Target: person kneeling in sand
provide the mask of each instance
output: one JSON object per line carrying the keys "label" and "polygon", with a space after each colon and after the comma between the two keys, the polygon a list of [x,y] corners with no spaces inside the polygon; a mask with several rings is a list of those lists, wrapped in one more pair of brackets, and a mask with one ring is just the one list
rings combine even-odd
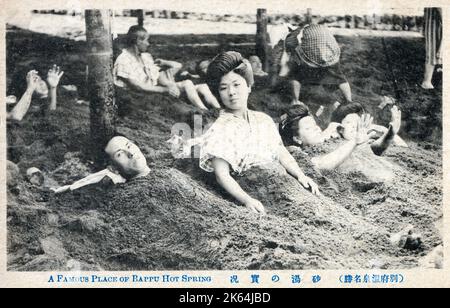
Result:
{"label": "person kneeling in sand", "polygon": [[147,164],[146,158],[141,151],[135,144],[125,137],[121,136],[116,136],[111,139],[105,148],[105,151],[109,158],[111,163],[111,167],[90,175],[70,185],[68,185],[55,189],[53,189],[55,193],[61,193],[69,190],[71,191],[92,184],[98,183],[107,177],[115,184],[122,183],[137,178],[146,176],[150,173],[150,169]]}
{"label": "person kneeling in sand", "polygon": [[347,102],[351,102],[352,98],[351,87],[340,66],[340,60],[341,50],[336,40],[329,30],[325,25],[306,25],[305,27],[301,27],[289,33],[285,40],[285,50],[281,62],[281,69],[279,73],[279,77],[287,77],[289,81],[292,103],[299,102],[301,87],[305,85],[321,85],[339,88]]}
{"label": "person kneeling in sand", "polygon": [[[293,105],[281,123],[281,133],[285,145],[290,146],[291,152],[297,150],[300,145],[302,151],[310,152],[314,156],[310,161],[320,170],[332,170],[337,168],[341,171],[360,171],[371,179],[384,181],[391,178],[391,164],[379,157],[392,143],[400,128],[401,122],[401,111],[395,106],[391,108],[392,118],[389,128],[382,129],[372,124],[372,117],[367,114],[362,114],[363,108],[359,103],[352,103],[338,108],[332,116],[332,122],[323,132],[309,112],[307,105],[301,104]],[[381,136],[376,135],[381,131]]]}
{"label": "person kneeling in sand", "polygon": [[207,109],[200,98],[194,85],[190,80],[175,82],[174,77],[182,67],[181,63],[160,59],[154,60],[151,54],[147,52],[149,45],[149,35],[145,28],[140,26],[131,26],[127,34],[127,46],[118,57],[115,62],[113,71],[115,87],[128,91],[131,89],[138,92],[149,93],[165,93],[178,98],[181,94],[185,94],[190,102],[201,109]]}

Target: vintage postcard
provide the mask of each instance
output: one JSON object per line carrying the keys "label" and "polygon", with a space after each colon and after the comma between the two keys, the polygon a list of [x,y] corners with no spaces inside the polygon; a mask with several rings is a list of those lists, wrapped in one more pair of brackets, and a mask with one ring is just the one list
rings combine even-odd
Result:
{"label": "vintage postcard", "polygon": [[[351,6],[344,0],[270,1],[205,0],[189,1],[49,1],[2,0],[2,73],[1,152],[0,285],[7,287],[95,287],[270,288],[289,287],[449,287],[448,240],[448,153],[448,76],[450,2],[442,0],[416,1],[365,0]],[[233,300],[269,301],[262,294]]]}

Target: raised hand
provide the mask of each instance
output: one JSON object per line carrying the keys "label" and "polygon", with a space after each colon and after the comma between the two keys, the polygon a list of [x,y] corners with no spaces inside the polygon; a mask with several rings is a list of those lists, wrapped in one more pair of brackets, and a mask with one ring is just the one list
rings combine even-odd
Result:
{"label": "raised hand", "polygon": [[39,84],[40,78],[37,71],[36,70],[32,70],[28,72],[26,77],[27,85],[28,89],[35,91]]}
{"label": "raised hand", "polygon": [[395,135],[398,134],[399,131],[401,126],[401,111],[395,104],[391,109],[391,120],[390,125],[392,126],[393,132]]}
{"label": "raised hand", "polygon": [[56,88],[60,80],[60,79],[64,73],[64,72],[60,70],[60,67],[55,64],[49,69],[47,76],[47,83],[49,84],[50,88]]}
{"label": "raised hand", "polygon": [[369,114],[363,114],[358,122],[358,123],[355,136],[355,140],[357,145],[364,143],[368,141],[370,137],[368,134],[369,129],[372,124],[373,120],[372,116]]}

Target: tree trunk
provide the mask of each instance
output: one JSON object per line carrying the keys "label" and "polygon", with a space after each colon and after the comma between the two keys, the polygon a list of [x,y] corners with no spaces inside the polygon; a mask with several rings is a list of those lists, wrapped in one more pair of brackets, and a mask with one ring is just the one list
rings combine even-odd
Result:
{"label": "tree trunk", "polygon": [[144,11],[141,9],[137,10],[132,10],[132,15],[133,17],[137,17],[137,25],[142,26],[144,25]]}
{"label": "tree trunk", "polygon": [[105,163],[104,148],[109,140],[113,137],[115,129],[116,106],[114,96],[114,89],[112,72],[113,64],[113,55],[111,29],[111,10],[86,10],[85,14],[87,49],[87,61],[89,69],[88,78],[88,89],[90,104],[91,153],[97,166],[103,166]]}
{"label": "tree trunk", "polygon": [[261,60],[264,72],[268,72],[270,67],[269,54],[270,56],[270,48],[268,43],[269,41],[267,30],[267,24],[268,22],[266,9],[257,9],[257,25],[256,42],[256,46],[255,50],[256,54]]}

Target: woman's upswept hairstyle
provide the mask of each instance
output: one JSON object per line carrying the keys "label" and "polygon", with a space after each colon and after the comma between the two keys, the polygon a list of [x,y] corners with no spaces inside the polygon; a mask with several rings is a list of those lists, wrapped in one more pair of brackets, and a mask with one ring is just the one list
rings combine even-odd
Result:
{"label": "woman's upswept hairstyle", "polygon": [[127,47],[130,47],[137,43],[137,33],[140,32],[147,32],[147,30],[142,26],[136,25],[134,25],[130,27],[127,33],[126,41]]}
{"label": "woman's upswept hairstyle", "polygon": [[348,115],[354,113],[361,115],[365,112],[365,110],[362,104],[355,102],[347,104],[343,105],[340,105],[332,114],[331,118],[331,122],[334,122],[341,123],[344,118]]}
{"label": "woman's upswept hairstyle", "polygon": [[291,106],[285,115],[283,115],[279,126],[280,134],[283,140],[283,143],[287,146],[296,144],[294,137],[297,135],[299,127],[299,121],[303,118],[311,115],[308,106],[302,103],[296,104]]}
{"label": "woman's upswept hairstyle", "polygon": [[219,91],[219,85],[222,77],[231,72],[233,72],[243,77],[246,81],[248,86],[250,87],[254,84],[253,72],[250,63],[245,59],[244,59],[240,53],[233,51],[227,51],[219,54],[214,57],[208,67],[206,78],[207,84],[209,88],[215,97],[221,102]]}

